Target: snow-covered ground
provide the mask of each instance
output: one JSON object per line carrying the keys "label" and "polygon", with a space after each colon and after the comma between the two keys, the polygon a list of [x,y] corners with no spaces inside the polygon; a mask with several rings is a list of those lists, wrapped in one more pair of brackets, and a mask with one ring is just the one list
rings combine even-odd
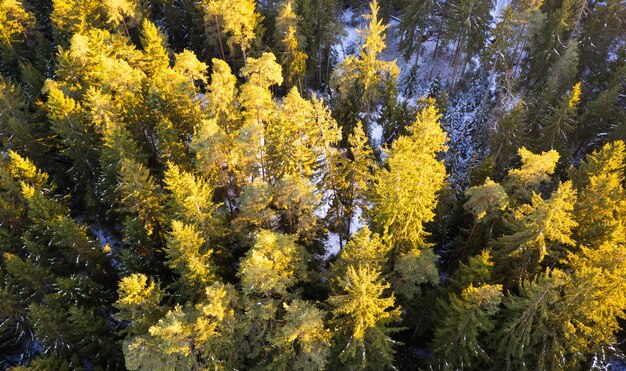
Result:
{"label": "snow-covered ground", "polygon": [[[480,137],[489,125],[489,111],[495,90],[495,79],[484,72],[480,73],[481,67],[479,58],[474,58],[468,67],[468,73],[474,72],[472,81],[454,89],[449,85],[452,74],[451,62],[453,51],[453,43],[441,45],[436,59],[432,59],[437,40],[431,39],[423,43],[419,58],[414,55],[408,59],[404,58],[399,47],[400,41],[399,18],[391,17],[386,34],[386,48],[379,57],[383,60],[395,61],[401,71],[398,80],[400,91],[399,99],[415,106],[418,100],[427,94],[433,81],[437,78],[449,93],[447,111],[442,120],[442,125],[450,140],[448,144],[449,149],[445,158],[450,174],[455,174],[448,180],[460,188],[468,185],[467,178],[469,171],[481,158],[485,149],[481,147]],[[347,9],[340,15],[345,31],[333,49],[337,65],[349,56],[357,53],[360,45],[364,42],[364,35],[357,30],[367,28],[367,21],[352,9]],[[325,258],[331,257],[339,253],[339,238],[336,233],[328,232]],[[495,26],[505,8],[510,4],[511,0],[496,0],[491,12],[492,18],[491,28]],[[370,141],[376,148],[381,145],[383,132],[382,127],[374,122],[369,130]],[[363,222],[360,214],[356,219],[360,224],[351,228],[353,233],[362,227]]]}

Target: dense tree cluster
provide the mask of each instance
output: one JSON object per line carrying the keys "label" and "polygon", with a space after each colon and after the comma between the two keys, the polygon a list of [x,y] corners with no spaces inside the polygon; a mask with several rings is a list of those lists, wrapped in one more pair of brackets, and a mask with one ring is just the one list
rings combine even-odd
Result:
{"label": "dense tree cluster", "polygon": [[[319,0],[140,1],[130,0],[0,0],[0,368],[45,370],[94,369],[164,370],[237,369],[313,370],[320,369],[564,369],[609,368],[621,358],[626,310],[626,32],[626,5],[623,1],[551,0],[484,1],[478,0],[397,0],[382,2]],[[475,153],[466,171],[459,170],[458,101],[476,86],[484,91],[473,115]],[[362,13],[355,52],[340,60],[336,47],[347,14]],[[384,59],[388,38],[397,37],[403,61]],[[421,83],[425,97],[411,97]],[[448,75],[432,75],[445,64]]]}

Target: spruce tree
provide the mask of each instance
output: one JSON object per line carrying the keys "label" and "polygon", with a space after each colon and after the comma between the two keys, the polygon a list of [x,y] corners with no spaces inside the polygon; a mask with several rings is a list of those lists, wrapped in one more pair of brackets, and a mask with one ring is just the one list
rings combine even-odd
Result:
{"label": "spruce tree", "polygon": [[304,300],[297,299],[288,304],[284,303],[285,314],[283,318],[284,325],[272,336],[270,341],[275,354],[268,368],[274,370],[299,370],[322,369],[327,365],[330,349],[331,332],[325,326],[324,320],[325,312],[317,308],[315,304]]}
{"label": "spruce tree", "polygon": [[626,197],[623,186],[625,150],[623,142],[618,141],[604,145],[602,149],[587,156],[577,169],[570,169],[570,175],[578,192],[578,198],[574,210],[578,226],[573,230],[577,241],[588,248],[597,248],[605,243],[624,243],[624,226],[623,219]]}
{"label": "spruce tree", "polygon": [[495,241],[498,253],[498,268],[507,273],[507,279],[531,279],[538,271],[543,260],[549,257],[552,262],[558,262],[564,255],[565,246],[573,247],[576,243],[572,238],[572,230],[578,224],[574,218],[573,212],[576,201],[576,194],[570,181],[561,184],[548,200],[543,200],[539,194],[533,193],[531,204],[524,204],[515,209],[511,218],[507,221],[512,232]]}
{"label": "spruce tree", "polygon": [[371,14],[363,17],[369,21],[368,28],[359,31],[364,35],[365,41],[356,55],[349,56],[336,68],[331,83],[337,93],[337,101],[334,111],[335,116],[343,125],[343,137],[345,141],[359,118],[360,112],[365,115],[363,123],[366,133],[371,129],[372,116],[375,106],[375,102],[395,89],[388,89],[389,85],[387,82],[396,80],[399,71],[395,61],[383,61],[378,59],[379,55],[385,48],[385,32],[387,28],[378,17],[379,6],[376,0],[370,3]]}
{"label": "spruce tree", "polygon": [[337,360],[342,367],[365,369],[379,369],[393,365],[394,343],[389,336],[395,329],[388,326],[400,318],[400,310],[395,305],[395,299],[394,295],[389,296],[384,292],[391,287],[380,278],[380,274],[377,270],[366,265],[348,266],[344,277],[339,280],[340,293],[329,297],[327,302],[333,307],[334,330],[334,342]]}
{"label": "spruce tree", "polygon": [[580,101],[581,89],[581,84],[578,83],[573,86],[572,90],[561,99],[557,106],[552,109],[551,112],[542,125],[541,132],[541,147],[547,150],[557,149],[563,154],[571,153],[568,144],[571,144],[570,134],[575,130],[577,109]]}
{"label": "spruce tree", "polygon": [[438,315],[439,319],[436,323],[434,338],[432,347],[434,351],[434,363],[444,369],[473,368],[488,364],[489,356],[485,349],[485,338],[495,327],[494,315],[498,312],[503,295],[501,285],[483,285],[476,288],[471,284],[459,294],[450,294],[448,301],[439,301]]}
{"label": "spruce tree", "polygon": [[263,296],[279,295],[285,297],[293,286],[306,280],[306,271],[305,266],[307,259],[307,255],[303,248],[296,243],[294,236],[280,234],[266,230],[262,230],[256,236],[255,244],[242,260],[238,274],[241,279],[244,292],[249,293],[257,293]]}
{"label": "spruce tree", "polygon": [[455,39],[455,45],[452,63],[453,72],[451,80],[454,84],[465,71],[467,64],[475,54],[480,52],[485,47],[485,41],[489,34],[489,25],[491,22],[491,16],[490,12],[493,5],[493,1],[465,0],[451,0],[446,8],[446,15],[443,19],[447,39]]}
{"label": "spruce tree", "polygon": [[556,165],[560,157],[558,151],[552,150],[539,154],[535,154],[523,147],[518,150],[521,161],[521,167],[509,171],[505,184],[505,188],[519,199],[523,201],[529,200],[532,196],[532,193],[538,191],[540,186],[551,181],[551,175],[554,174]]}
{"label": "spruce tree", "polygon": [[429,105],[417,114],[415,123],[409,128],[410,135],[398,138],[389,151],[385,167],[379,170],[375,177],[371,200],[373,204],[370,214],[374,225],[384,239],[393,249],[394,267],[397,274],[394,289],[408,299],[412,299],[419,291],[419,285],[427,281],[438,281],[436,265],[437,256],[428,248],[432,245],[425,240],[429,234],[425,229],[425,224],[433,220],[435,216],[434,211],[438,201],[438,194],[445,184],[446,172],[443,160],[438,160],[438,155],[446,149],[447,137],[439,123],[440,115],[432,101]]}
{"label": "spruce tree", "polygon": [[307,55],[303,50],[306,43],[306,39],[299,30],[298,25],[298,18],[294,12],[293,0],[285,0],[276,19],[275,37],[277,44],[281,50],[280,59],[285,75],[286,88],[297,86],[302,94],[304,87],[304,75],[306,71]]}
{"label": "spruce tree", "polygon": [[[256,0],[236,0],[235,2],[222,0],[204,0],[201,4],[205,17],[206,27],[214,23],[218,28],[218,36],[220,39],[220,47],[224,48],[221,42],[222,32],[228,35],[227,40],[228,45],[232,53],[237,48],[242,52],[244,60],[247,58],[247,53],[256,35],[256,28],[261,19],[260,15],[256,11]],[[222,59],[226,59],[224,53],[222,48]]]}
{"label": "spruce tree", "polygon": [[544,369],[558,369],[569,366],[567,357],[569,348],[572,344],[568,340],[557,310],[561,295],[561,291],[568,281],[568,275],[562,271],[554,269],[539,275],[536,279],[524,282],[520,287],[520,293],[516,295],[510,294],[504,297],[503,303],[504,308],[500,311],[499,320],[499,326],[495,333],[493,344],[499,357],[497,363],[507,368],[530,367]]}

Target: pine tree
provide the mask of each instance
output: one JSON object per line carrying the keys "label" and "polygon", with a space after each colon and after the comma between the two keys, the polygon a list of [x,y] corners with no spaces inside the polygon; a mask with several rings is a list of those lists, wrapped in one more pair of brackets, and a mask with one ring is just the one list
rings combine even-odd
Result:
{"label": "pine tree", "polygon": [[395,330],[388,326],[400,318],[400,310],[395,305],[395,298],[393,294],[386,296],[385,291],[389,289],[390,285],[381,280],[379,272],[368,266],[360,265],[356,267],[349,265],[343,278],[339,280],[340,294],[328,297],[328,302],[333,308],[333,317],[336,324],[334,345],[337,353],[339,363],[344,367],[364,369],[379,369],[391,366],[393,361],[393,342],[388,335]]}
{"label": "pine tree", "polygon": [[489,357],[487,353],[484,339],[495,327],[494,315],[498,312],[503,295],[501,285],[483,285],[476,288],[471,284],[459,294],[450,294],[448,300],[439,302],[439,320],[435,328],[435,333],[432,347],[434,351],[435,364],[444,369],[473,368],[488,363]]}

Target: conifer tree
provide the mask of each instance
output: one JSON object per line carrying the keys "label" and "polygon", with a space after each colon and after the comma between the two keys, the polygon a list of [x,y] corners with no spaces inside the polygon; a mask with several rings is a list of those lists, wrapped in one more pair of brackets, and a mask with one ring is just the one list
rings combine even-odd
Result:
{"label": "conifer tree", "polygon": [[316,307],[312,302],[296,299],[289,304],[284,303],[285,314],[283,318],[284,324],[270,339],[275,355],[268,368],[279,370],[300,370],[321,369],[325,368],[330,351],[330,343],[331,335],[329,330],[324,327],[324,312]]}
{"label": "conifer tree", "polygon": [[177,219],[194,226],[197,231],[207,240],[218,237],[219,225],[219,220],[216,211],[217,207],[212,201],[213,191],[207,181],[188,172],[182,170],[174,164],[170,163],[164,177],[165,187],[171,193],[170,200],[170,208],[173,219]]}
{"label": "conifer tree", "polygon": [[23,56],[23,51],[28,50],[24,48],[29,40],[33,38],[35,29],[36,21],[34,14],[30,12],[25,8],[22,0],[5,0],[0,5],[0,61],[2,65],[0,68],[4,72],[10,72],[12,65],[16,63],[19,56]]}
{"label": "conifer tree", "polygon": [[468,197],[467,202],[463,205],[464,209],[472,214],[475,218],[477,222],[484,221],[488,221],[499,217],[498,213],[506,209],[509,203],[508,196],[502,186],[488,178],[483,185],[472,187],[465,192],[466,197]]}
{"label": "conifer tree", "polygon": [[347,57],[335,70],[332,83],[337,92],[338,101],[334,111],[337,118],[343,125],[343,137],[347,138],[352,131],[353,126],[358,121],[360,112],[365,113],[364,126],[366,132],[370,130],[371,116],[374,110],[375,102],[388,93],[388,81],[395,81],[399,73],[398,67],[394,61],[383,61],[378,59],[379,54],[385,49],[385,32],[387,28],[378,17],[379,6],[376,0],[370,3],[371,14],[363,17],[370,22],[368,27],[360,32],[365,35],[365,41],[356,56],[352,55]]}
{"label": "conifer tree", "polygon": [[494,231],[494,226],[498,225],[508,207],[510,200],[503,187],[499,184],[494,182],[488,177],[483,185],[475,186],[465,191],[465,195],[468,199],[463,205],[463,209],[474,217],[474,223],[470,230],[465,243],[464,253],[473,253],[475,246],[482,248],[487,243]]}
{"label": "conifer tree", "polygon": [[333,308],[333,317],[336,322],[334,340],[339,363],[344,367],[364,369],[378,369],[391,366],[393,361],[393,342],[388,335],[395,330],[388,326],[400,318],[400,310],[395,305],[395,298],[393,294],[387,296],[384,292],[391,287],[380,278],[380,274],[377,270],[366,265],[348,266],[344,277],[339,280],[340,294],[328,297],[328,302]]}
{"label": "conifer tree", "polygon": [[272,191],[272,207],[278,212],[279,220],[279,226],[285,233],[294,234],[300,239],[304,241],[309,241],[316,236],[316,230],[318,218],[315,213],[319,206],[321,197],[316,192],[315,186],[311,184],[305,179],[301,177],[286,176],[274,185]]}
{"label": "conifer tree", "polygon": [[572,278],[565,289],[563,306],[564,318],[568,327],[568,334],[572,340],[573,346],[568,351],[573,364],[585,362],[586,358],[592,357],[606,364],[613,355],[612,348],[616,342],[615,334],[620,330],[619,318],[624,318],[626,307],[625,282],[626,272],[622,263],[625,251],[623,243],[607,242],[598,247],[587,248],[583,247],[575,254],[569,254],[567,264],[573,271]]}
{"label": "conifer tree", "polygon": [[547,72],[550,67],[565,48],[568,34],[576,25],[575,14],[579,4],[578,0],[564,0],[558,8],[540,17],[534,17],[534,23],[531,27],[530,48],[528,55],[529,66],[529,71],[533,71],[533,79],[536,81],[543,81],[547,76]]}
{"label": "conifer tree", "polygon": [[52,12],[50,16],[50,20],[52,25],[52,32],[56,43],[64,47],[68,46],[73,35],[84,33],[91,28],[104,28],[106,20],[106,15],[101,3],[93,0],[86,1],[70,0],[52,0]]}
{"label": "conifer tree", "polygon": [[[456,82],[460,76],[464,73],[467,64],[474,54],[481,51],[485,45],[485,41],[489,32],[489,25],[491,22],[491,16],[490,12],[493,5],[492,1],[468,0],[451,0],[447,7],[446,17],[443,18],[446,35],[448,39],[456,39],[452,66],[453,70],[452,75],[452,82]],[[465,57],[461,58],[463,53],[465,53]]]}
{"label": "conifer tree", "polygon": [[169,56],[164,42],[165,38],[160,32],[156,25],[147,19],[142,22],[141,37],[141,45],[144,49],[143,60],[145,64],[143,68],[147,75],[151,76],[169,67]]}
{"label": "conifer tree", "polygon": [[337,226],[341,245],[350,238],[352,230],[352,224],[358,210],[366,210],[365,194],[372,179],[372,171],[374,167],[374,155],[360,122],[359,121],[348,138],[348,150],[336,156],[334,161],[331,161],[331,167],[327,179],[327,188],[333,192],[331,208],[329,212]]}
{"label": "conifer tree", "polygon": [[306,280],[306,271],[305,266],[307,259],[307,255],[304,249],[295,243],[295,237],[265,230],[261,230],[257,235],[254,245],[241,262],[239,273],[244,291],[248,293],[257,293],[264,296],[270,296],[274,295],[287,296],[288,292],[295,284]]}
{"label": "conifer tree", "polygon": [[574,211],[578,225],[574,230],[575,239],[582,245],[588,248],[597,248],[605,243],[624,243],[624,226],[623,219],[626,196],[623,189],[625,149],[623,141],[616,141],[605,145],[602,149],[587,156],[577,169],[570,169],[570,175],[578,192],[578,198]]}
{"label": "conifer tree", "polygon": [[173,269],[178,275],[179,279],[177,283],[179,293],[186,294],[190,297],[197,295],[215,279],[215,274],[212,259],[213,252],[211,248],[206,247],[205,240],[200,233],[195,229],[193,225],[186,225],[180,221],[174,220],[172,224],[171,232],[168,234],[167,243],[165,250],[169,267]]}
{"label": "conifer tree", "polygon": [[500,21],[496,25],[493,31],[493,42],[487,48],[485,52],[487,59],[493,70],[500,72],[504,72],[513,67],[514,49],[516,38],[516,15],[514,9],[510,4],[503,10]]}
{"label": "conifer tree", "polygon": [[408,299],[413,298],[419,291],[419,285],[426,281],[438,281],[435,263],[438,257],[428,248],[430,244],[425,240],[428,235],[425,229],[425,224],[433,220],[435,216],[434,212],[438,199],[438,193],[444,186],[446,173],[443,161],[438,159],[438,155],[446,149],[447,137],[439,124],[440,114],[431,100],[428,106],[417,114],[415,123],[409,128],[410,136],[402,136],[393,143],[385,167],[376,174],[372,192],[373,207],[370,213],[373,223],[382,235],[385,242],[392,246],[394,259],[394,268],[397,274],[394,289]]}
{"label": "conifer tree", "polygon": [[476,288],[471,284],[459,294],[450,294],[448,301],[439,301],[439,320],[435,330],[433,345],[435,356],[435,364],[444,369],[471,368],[488,363],[489,357],[486,348],[484,339],[495,327],[494,315],[498,312],[503,293],[501,285],[483,285]]}
{"label": "conifer tree", "polygon": [[235,316],[234,307],[237,297],[233,286],[215,283],[206,288],[204,298],[194,306],[176,306],[165,314],[157,323],[149,328],[148,333],[127,339],[124,343],[126,366],[129,370],[162,370],[183,368],[188,369],[227,367],[237,367],[236,353],[232,352],[235,325],[234,320]]}
{"label": "conifer tree", "polygon": [[438,159],[437,155],[446,150],[447,137],[439,123],[440,115],[432,100],[429,105],[417,114],[415,121],[409,129],[410,135],[398,138],[389,151],[386,165],[376,176],[373,188],[373,208],[371,213],[374,223],[383,233],[392,245],[405,249],[428,247],[425,239],[428,234],[424,229],[424,224],[433,220],[435,207],[437,203],[437,194],[444,185],[446,174],[443,161]]}
{"label": "conifer tree", "polygon": [[165,294],[161,289],[159,282],[149,278],[142,274],[133,274],[120,280],[118,290],[119,297],[115,304],[118,313],[115,314],[115,318],[121,321],[130,321],[130,326],[123,330],[130,335],[137,335],[146,333],[150,327],[154,325],[165,314],[160,304]]}
{"label": "conifer tree", "polygon": [[471,285],[478,287],[490,285],[494,283],[495,278],[493,274],[494,264],[491,253],[487,250],[483,250],[480,254],[470,257],[467,263],[461,262],[459,266],[450,280],[450,290],[455,293],[459,293],[465,288]]}
{"label": "conifer tree", "polygon": [[524,144],[527,143],[528,133],[528,127],[526,123],[527,112],[523,101],[520,101],[510,110],[497,120],[497,126],[494,134],[490,138],[490,143],[497,169],[504,169],[510,163],[511,159]]}
{"label": "conifer tree", "polygon": [[206,97],[207,101],[208,119],[196,124],[194,135],[189,147],[195,154],[196,162],[195,167],[200,172],[214,185],[216,193],[219,193],[232,214],[234,210],[234,200],[232,196],[239,193],[239,188],[244,182],[245,173],[240,155],[244,149],[238,138],[239,138],[242,121],[237,94],[236,79],[227,63],[218,59],[213,59],[211,76]]}
{"label": "conifer tree", "polygon": [[103,3],[107,17],[107,22],[112,25],[115,26],[123,25],[126,34],[129,38],[130,36],[128,29],[131,27],[135,27],[140,24],[144,15],[143,13],[143,9],[140,2],[136,0],[105,0]]}
{"label": "conifer tree", "polygon": [[306,71],[307,54],[303,51],[306,39],[298,29],[298,25],[299,21],[297,16],[294,12],[293,0],[285,0],[276,18],[275,39],[281,51],[279,58],[285,74],[285,88],[289,88],[297,86],[300,92],[303,92],[304,75]]}
{"label": "conifer tree", "polygon": [[[228,34],[227,43],[232,52],[236,46],[241,50],[245,61],[247,53],[256,35],[256,29],[261,20],[260,16],[256,11],[256,0],[236,0],[235,2],[228,0],[203,0],[202,7],[204,11],[206,27],[210,24],[217,24],[219,28],[218,33],[221,42],[221,32]],[[226,58],[222,50],[222,59]]]}
{"label": "conifer tree", "polygon": [[246,162],[244,167],[246,176],[254,178],[259,176],[265,181],[267,176],[267,162],[264,143],[265,139],[265,128],[271,120],[275,119],[276,108],[269,88],[273,85],[281,85],[283,81],[281,68],[273,53],[263,53],[259,59],[248,58],[245,66],[239,74],[248,80],[240,87],[239,101],[244,110],[241,140],[243,148],[242,156]]}
{"label": "conifer tree", "polygon": [[137,227],[141,228],[130,235],[144,235],[149,238],[154,235],[159,240],[163,240],[164,222],[164,196],[161,190],[156,185],[148,170],[140,163],[133,160],[123,159],[121,164],[119,178],[119,191],[122,211],[129,213],[137,217],[141,220],[141,225],[134,223],[127,224],[127,227]]}
{"label": "conifer tree", "polygon": [[559,314],[556,310],[561,296],[560,292],[568,281],[567,275],[562,271],[555,269],[541,274],[534,280],[525,282],[521,285],[519,295],[510,294],[504,297],[499,324],[493,344],[499,357],[498,361],[505,367],[516,368],[523,366],[544,369],[560,369],[571,365],[567,363],[569,346],[574,345],[567,340]]}
{"label": "conifer tree", "polygon": [[[13,230],[2,229],[4,242],[20,243],[8,248],[3,246],[2,266],[0,273],[7,284],[20,289],[16,293],[20,299],[20,305],[6,315],[24,313],[22,328],[40,342],[44,354],[55,354],[69,358],[73,355],[92,363],[114,368],[119,366],[119,351],[113,344],[115,338],[100,311],[111,303],[111,283],[116,280],[110,260],[98,245],[87,234],[87,229],[69,216],[69,210],[64,204],[53,197],[54,186],[48,183],[48,175],[38,170],[30,160],[10,150],[7,158],[3,158],[0,168],[0,188],[2,192],[2,203],[13,200],[11,209],[2,213],[3,223],[26,222],[20,229],[20,224],[6,225]],[[100,340],[106,343],[98,346]],[[25,340],[23,335],[15,334]]]}
{"label": "conifer tree", "polygon": [[401,38],[399,47],[402,51],[404,56],[407,60],[414,56],[416,57],[415,63],[418,64],[423,44],[427,39],[430,33],[437,32],[440,30],[434,30],[435,27],[433,15],[440,11],[440,2],[436,0],[421,0],[419,1],[408,1],[404,2],[403,15],[399,24],[400,36]]}
{"label": "conifer tree", "polygon": [[31,111],[29,104],[22,89],[11,80],[0,77],[0,114],[3,118],[0,122],[0,138],[3,148],[13,150],[29,156],[34,161],[40,161],[46,150],[44,144],[48,141],[44,139],[49,133],[49,129],[45,127],[38,117]]}
{"label": "conifer tree", "polygon": [[539,154],[535,154],[523,147],[517,151],[521,159],[521,167],[509,170],[505,185],[506,189],[511,192],[518,198],[522,200],[528,200],[532,197],[532,192],[538,191],[541,185],[551,181],[551,175],[554,174],[556,165],[559,159],[559,152],[552,150]]}
{"label": "conifer tree", "polygon": [[509,222],[512,233],[499,238],[495,244],[498,248],[499,262],[499,268],[509,272],[508,278],[519,277],[529,279],[538,271],[539,265],[544,259],[549,258],[554,262],[559,261],[564,255],[562,246],[575,246],[575,242],[572,238],[572,229],[577,226],[573,213],[576,197],[575,191],[572,187],[572,181],[560,184],[549,200],[543,200],[539,194],[533,193],[531,204],[524,204],[515,209],[513,216]]}
{"label": "conifer tree", "polygon": [[344,276],[349,266],[368,266],[381,272],[388,270],[387,263],[388,263],[390,247],[384,243],[379,235],[371,232],[367,226],[365,226],[353,235],[340,253],[337,261],[333,263],[330,276],[337,279]]}
{"label": "conifer tree", "polygon": [[581,89],[581,84],[577,83],[573,87],[571,91],[563,97],[556,107],[553,108],[551,113],[542,126],[541,133],[541,137],[542,147],[546,149],[557,149],[562,153],[569,153],[567,144],[571,143],[570,139],[570,135],[575,129],[575,120],[577,108],[580,101]]}

